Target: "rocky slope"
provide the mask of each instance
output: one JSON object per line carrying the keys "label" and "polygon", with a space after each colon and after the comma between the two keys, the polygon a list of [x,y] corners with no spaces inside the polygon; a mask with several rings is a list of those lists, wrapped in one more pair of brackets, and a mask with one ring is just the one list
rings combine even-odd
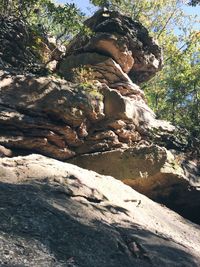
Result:
{"label": "rocky slope", "polygon": [[200,262],[200,227],[188,221],[166,208],[154,202],[125,185],[120,181],[108,176],[103,176],[91,171],[84,170],[76,166],[39,155],[32,155],[24,157],[6,158],[0,160],[0,207],[1,211],[0,230],[0,266],[43,266],[94,267],[151,266],[198,267]]}
{"label": "rocky slope", "polygon": [[[7,55],[14,53],[12,41],[16,34],[15,25],[5,20],[2,25],[8,24],[8,34],[0,33],[0,37],[7,41],[0,44],[0,65],[0,158],[0,187],[2,191],[0,195],[2,208],[0,235],[2,244],[0,252],[1,265],[22,266],[110,266],[196,266],[200,265],[199,251],[199,226],[195,225],[164,207],[157,204],[115,179],[104,175],[113,176],[154,200],[170,207],[194,222],[200,223],[200,174],[199,161],[193,157],[199,153],[198,141],[194,146],[185,132],[165,121],[157,120],[154,113],[148,106],[144,93],[139,87],[140,83],[149,79],[162,67],[162,51],[143,26],[120,13],[101,10],[85,22],[93,34],[87,36],[79,35],[75,37],[67,48],[65,56],[58,62],[56,72],[63,77],[37,75],[25,70],[25,63],[29,64],[29,53],[22,53],[27,45],[22,39],[24,28],[18,24],[19,36],[19,53],[9,62]],[[99,173],[94,173],[60,161],[66,161]],[[32,154],[37,153],[45,156]]]}

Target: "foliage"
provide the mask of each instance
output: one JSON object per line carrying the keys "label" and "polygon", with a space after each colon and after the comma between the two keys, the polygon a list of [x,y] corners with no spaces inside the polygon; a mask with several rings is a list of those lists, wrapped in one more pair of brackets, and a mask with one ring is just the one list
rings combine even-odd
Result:
{"label": "foliage", "polygon": [[79,84],[79,88],[84,92],[91,101],[93,100],[98,101],[103,101],[103,96],[100,91],[95,77],[94,73],[91,68],[84,66],[85,67],[81,66],[83,67],[75,68],[73,70],[74,81],[78,83]]}
{"label": "foliage", "polygon": [[98,85],[97,87],[94,83],[90,83],[88,82],[86,83],[80,83],[79,85],[79,89],[80,87],[82,91],[86,94],[88,98],[92,100],[103,101],[103,96],[100,91],[98,87]]}
{"label": "foliage", "polygon": [[74,34],[78,33],[83,26],[83,21],[84,17],[82,12],[73,4],[58,5],[54,2],[50,0],[11,0],[13,1],[5,0],[0,0],[0,15],[5,17],[6,16],[13,16],[21,19],[29,24],[35,33],[41,35],[41,34],[45,37],[48,35],[56,36],[57,40],[62,40],[62,42],[69,40]]}
{"label": "foliage", "polygon": [[80,83],[87,84],[92,84],[95,79],[94,73],[93,72],[91,68],[84,66],[80,66],[82,67],[75,68],[72,70],[74,79],[75,81]]}
{"label": "foliage", "polygon": [[200,49],[198,53],[195,43],[183,52],[178,50],[176,46],[174,47],[176,55],[169,59],[162,72],[161,72],[153,79],[148,83],[144,85],[150,102],[158,117],[163,118],[170,120],[177,125],[177,124],[187,128],[189,130],[197,137],[200,132],[199,121],[200,123],[200,70],[199,57]]}
{"label": "foliage", "polygon": [[[83,25],[84,15],[74,4],[70,4],[60,5],[53,1],[49,0],[0,0],[0,12],[1,24],[9,19],[23,23],[26,34],[23,39],[23,49],[30,52],[32,54],[31,65],[28,59],[29,64],[27,64],[26,68],[32,70],[34,63],[39,62],[38,68],[42,67],[45,69],[52,60],[59,58],[64,50],[63,45],[66,45],[74,35],[81,31],[85,34],[87,34],[87,28]],[[12,28],[16,28],[14,24]]]}

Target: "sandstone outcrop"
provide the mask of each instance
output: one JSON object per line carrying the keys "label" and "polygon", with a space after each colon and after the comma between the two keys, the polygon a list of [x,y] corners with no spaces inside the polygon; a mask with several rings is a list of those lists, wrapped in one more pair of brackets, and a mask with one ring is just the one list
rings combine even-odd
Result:
{"label": "sandstone outcrop", "polygon": [[[162,53],[160,47],[149,35],[147,31],[142,25],[119,13],[100,10],[93,17],[86,21],[86,25],[91,29],[92,34],[88,36],[77,35],[67,48],[66,53],[57,66],[57,71],[64,76],[60,78],[53,76],[37,76],[32,73],[24,74],[24,70],[13,75],[13,72],[20,61],[20,57],[4,66],[0,72],[0,157],[8,157],[31,154],[36,152],[63,161],[69,161],[80,166],[113,176],[122,180],[136,189],[157,201],[164,203],[196,222],[200,223],[199,210],[200,197],[199,186],[200,181],[198,161],[193,161],[188,157],[189,153],[185,153],[191,145],[187,136],[178,129],[167,122],[156,119],[154,112],[148,106],[144,93],[139,86],[141,82],[150,79],[162,66]],[[1,42],[1,51],[8,51],[5,48],[5,44]],[[10,31],[11,36],[16,32]],[[12,38],[5,38],[9,42]],[[1,54],[1,59],[6,60]]]}
{"label": "sandstone outcrop", "polygon": [[[116,119],[108,126],[116,134],[121,144],[127,143],[120,148],[108,149],[104,152],[94,151],[88,155],[85,149],[81,151],[83,155],[78,155],[69,161],[82,167],[90,169],[122,180],[137,190],[160,202],[167,204],[183,214],[200,223],[200,216],[198,215],[200,194],[199,190],[200,176],[200,169],[197,162],[187,172],[188,161],[183,159],[188,157],[182,153],[191,145],[186,132],[173,126],[169,123],[157,119],[146,103],[144,94],[137,84],[150,78],[162,67],[162,51],[143,26],[127,17],[122,16],[117,12],[111,12],[103,10],[98,12],[85,22],[92,32],[91,36],[77,35],[68,47],[65,56],[58,66],[60,73],[67,79],[72,81],[84,74],[74,70],[81,67],[87,71],[93,79],[97,79],[108,86],[104,90],[104,108],[105,118]],[[198,145],[193,149],[198,151]]]}
{"label": "sandstone outcrop", "polygon": [[[141,103],[130,97],[125,97],[115,90],[111,89],[106,85],[96,82],[88,84],[81,83],[75,84],[57,78],[49,77],[42,77],[38,78],[31,75],[18,75],[13,77],[2,74],[0,84],[0,122],[2,126],[0,143],[8,148],[23,149],[34,151],[60,159],[66,159],[79,154],[108,150],[118,147],[126,147],[132,143],[140,141],[145,134],[145,130],[144,126],[154,120],[154,115],[142,99]],[[134,94],[141,94],[140,90],[135,84],[135,89]]]}
{"label": "sandstone outcrop", "polygon": [[[51,77],[37,77],[32,74],[12,76],[4,72],[0,72],[0,122],[2,126],[0,144],[8,148],[16,150],[36,151],[55,158],[64,160],[80,154],[105,151],[121,147],[127,148],[131,145],[147,138],[150,133],[149,129],[157,123],[162,128],[162,123],[158,123],[152,110],[148,107],[142,90],[135,84],[131,80],[127,73],[130,74],[139,59],[144,68],[136,69],[142,72],[146,67],[151,74],[159,70],[162,64],[161,49],[148,34],[147,30],[138,23],[132,21],[116,12],[106,13],[99,11],[85,23],[88,27],[93,25],[92,30],[96,32],[90,39],[85,41],[84,37],[77,36],[67,50],[66,57],[59,63],[59,69],[66,78],[76,65],[80,67],[90,62],[97,62],[105,76],[101,79],[99,70],[97,76],[87,77],[77,83],[71,83],[62,79]],[[104,40],[104,29],[110,29],[110,22],[116,30],[115,42],[110,38]],[[88,76],[96,68],[93,66],[89,72],[74,72],[76,80],[82,75]],[[120,53],[128,55],[127,62],[132,62],[130,67],[121,65],[125,60]],[[74,43],[81,45],[83,51],[79,53]],[[97,48],[103,43],[104,54]],[[153,61],[147,61],[151,57],[158,63],[156,68]],[[167,125],[167,131],[173,126]],[[121,34],[126,28],[126,35]]]}
{"label": "sandstone outcrop", "polygon": [[112,177],[100,175],[91,171],[84,170],[76,166],[39,155],[28,155],[30,156],[0,159],[0,207],[1,211],[0,230],[0,266],[19,266],[86,267],[125,267],[139,266],[144,267],[156,266],[177,267],[198,267],[200,262],[200,227],[191,223],[175,213],[140,194]]}

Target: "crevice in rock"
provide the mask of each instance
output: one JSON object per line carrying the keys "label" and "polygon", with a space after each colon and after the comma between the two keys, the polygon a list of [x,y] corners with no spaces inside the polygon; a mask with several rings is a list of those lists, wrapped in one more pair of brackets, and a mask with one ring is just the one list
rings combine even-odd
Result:
{"label": "crevice in rock", "polygon": [[81,197],[79,198],[84,198],[85,199],[89,202],[97,204],[99,204],[103,202],[103,200],[94,198],[93,197],[89,197],[82,195],[71,195],[70,197],[75,199]]}

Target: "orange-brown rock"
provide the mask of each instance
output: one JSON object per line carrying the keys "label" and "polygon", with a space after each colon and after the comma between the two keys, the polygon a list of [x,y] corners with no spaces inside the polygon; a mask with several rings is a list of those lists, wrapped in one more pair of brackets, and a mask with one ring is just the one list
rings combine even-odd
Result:
{"label": "orange-brown rock", "polygon": [[84,51],[89,51],[87,52],[95,51],[99,53],[106,54],[108,55],[116,61],[121,67],[124,72],[127,73],[132,69],[134,63],[134,59],[130,50],[128,50],[127,43],[124,37],[117,34],[111,33],[113,34],[107,33],[98,33],[98,32],[93,36],[92,36],[88,44],[84,47]]}
{"label": "orange-brown rock", "polygon": [[113,129],[115,129],[115,130],[123,128],[126,124],[123,120],[116,120],[111,122],[107,125],[109,126]]}
{"label": "orange-brown rock", "polygon": [[137,131],[133,130],[125,129],[119,129],[114,132],[119,136],[119,140],[129,143],[132,142],[136,142],[140,140],[141,140],[141,136],[140,135]]}

